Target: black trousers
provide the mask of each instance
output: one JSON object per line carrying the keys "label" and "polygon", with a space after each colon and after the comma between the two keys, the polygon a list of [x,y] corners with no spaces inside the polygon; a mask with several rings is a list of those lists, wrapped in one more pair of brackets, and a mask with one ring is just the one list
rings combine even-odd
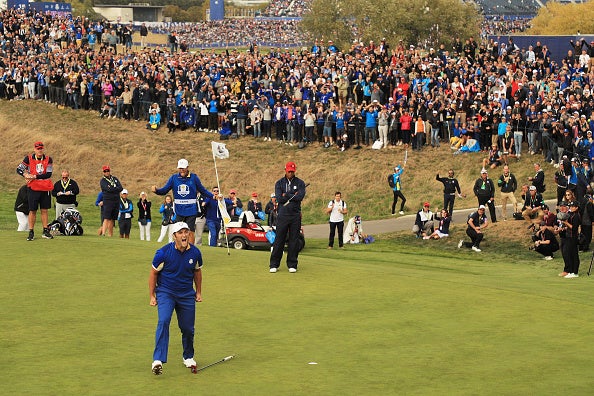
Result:
{"label": "black trousers", "polygon": [[452,215],[453,211],[454,204],[455,198],[455,194],[444,193],[444,204],[443,208],[447,210],[450,216]]}
{"label": "black trousers", "polygon": [[334,245],[334,238],[336,234],[336,230],[338,229],[338,235],[339,247],[343,247],[344,220],[339,222],[329,222],[330,227],[329,242],[329,247],[333,247]]}
{"label": "black trousers", "polygon": [[406,203],[406,199],[402,193],[401,190],[394,190],[393,193],[393,200],[391,212],[393,214],[395,214],[395,210],[399,197],[401,201],[400,211],[403,211],[405,203]]}
{"label": "black trousers", "polygon": [[466,231],[466,234],[471,238],[472,244],[470,247],[475,246],[475,247],[480,248],[480,244],[483,239],[483,234],[481,233],[476,232],[473,228],[469,227],[468,227]]}
{"label": "black trousers", "polygon": [[573,238],[562,238],[561,243],[561,249],[564,262],[564,272],[578,274],[580,262],[577,237]]}
{"label": "black trousers", "polygon": [[289,268],[297,268],[298,262],[298,242],[301,225],[301,214],[287,215],[284,214],[277,217],[276,231],[276,235],[270,258],[270,268],[279,268],[281,259],[282,259],[285,242],[288,235],[287,266]]}

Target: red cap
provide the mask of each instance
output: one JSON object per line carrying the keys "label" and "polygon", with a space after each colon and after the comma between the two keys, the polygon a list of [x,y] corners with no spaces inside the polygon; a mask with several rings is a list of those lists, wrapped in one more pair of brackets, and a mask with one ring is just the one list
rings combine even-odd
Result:
{"label": "red cap", "polygon": [[110,170],[110,166],[108,165],[104,165],[102,168],[103,171],[108,171]]}
{"label": "red cap", "polygon": [[425,202],[424,205],[424,207],[430,207],[430,203],[429,202]]}
{"label": "red cap", "polygon": [[231,189],[229,193],[231,194],[235,194],[238,192],[234,189]]}
{"label": "red cap", "polygon": [[252,192],[251,195],[252,197],[256,197],[259,195],[255,192]]}
{"label": "red cap", "polygon": [[295,172],[296,170],[296,164],[294,162],[290,161],[291,162],[287,162],[285,166],[285,171],[291,171]]}
{"label": "red cap", "polygon": [[40,141],[38,141],[34,143],[34,148],[37,149],[42,149],[44,148],[44,144]]}

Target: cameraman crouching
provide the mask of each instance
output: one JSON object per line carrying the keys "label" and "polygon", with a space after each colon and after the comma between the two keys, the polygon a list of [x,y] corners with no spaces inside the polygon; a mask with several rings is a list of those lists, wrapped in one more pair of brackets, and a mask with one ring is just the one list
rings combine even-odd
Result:
{"label": "cameraman crouching", "polygon": [[543,255],[545,260],[553,260],[553,253],[559,250],[559,244],[555,235],[553,231],[553,227],[550,227],[545,224],[545,222],[541,222],[540,226],[536,225],[534,227],[534,234],[532,235],[532,239],[535,244],[528,249],[533,250]]}

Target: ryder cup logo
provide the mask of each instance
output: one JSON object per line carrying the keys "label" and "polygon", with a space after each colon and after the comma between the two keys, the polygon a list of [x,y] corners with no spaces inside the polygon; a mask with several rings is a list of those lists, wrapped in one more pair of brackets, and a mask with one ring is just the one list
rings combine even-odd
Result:
{"label": "ryder cup logo", "polygon": [[36,166],[36,172],[38,175],[41,174],[45,173],[44,171],[44,167],[43,163],[37,163]]}
{"label": "ryder cup logo", "polygon": [[190,192],[188,186],[184,184],[180,184],[182,185],[179,185],[177,190],[177,194],[182,197],[186,197]]}

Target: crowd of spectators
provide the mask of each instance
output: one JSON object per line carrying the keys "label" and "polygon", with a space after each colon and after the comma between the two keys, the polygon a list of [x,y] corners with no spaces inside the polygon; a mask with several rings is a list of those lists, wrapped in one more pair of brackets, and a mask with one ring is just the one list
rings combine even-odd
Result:
{"label": "crowd of spectators", "polygon": [[311,0],[272,0],[267,6],[261,13],[260,16],[273,17],[300,17],[311,8]]}

